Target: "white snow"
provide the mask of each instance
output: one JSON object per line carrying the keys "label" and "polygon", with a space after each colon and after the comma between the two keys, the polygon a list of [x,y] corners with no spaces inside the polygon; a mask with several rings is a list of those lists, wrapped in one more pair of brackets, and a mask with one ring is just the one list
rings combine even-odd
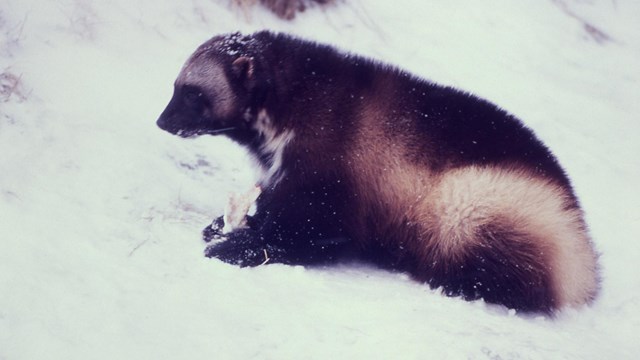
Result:
{"label": "white snow", "polygon": [[[231,6],[229,0],[112,0],[1,0],[0,11],[0,177],[0,359],[589,359],[633,359],[640,353],[640,308],[639,243],[640,117],[640,3],[635,0],[591,0],[383,1],[347,0],[325,10],[313,8],[286,23],[260,8],[245,11]],[[242,269],[202,257],[201,229],[222,212],[229,192],[243,191],[254,184],[249,159],[237,146],[221,138],[180,139],[160,131],[154,123],[171,96],[172,84],[185,59],[200,44],[215,34],[239,30],[247,32],[265,28],[286,31],[389,62],[436,81],[469,90],[502,106],[524,120],[548,144],[566,168],[581,199],[602,262],[602,293],[592,307],[562,312],[556,319],[517,316],[503,308],[449,298],[401,275],[359,265],[309,269],[279,265]]]}

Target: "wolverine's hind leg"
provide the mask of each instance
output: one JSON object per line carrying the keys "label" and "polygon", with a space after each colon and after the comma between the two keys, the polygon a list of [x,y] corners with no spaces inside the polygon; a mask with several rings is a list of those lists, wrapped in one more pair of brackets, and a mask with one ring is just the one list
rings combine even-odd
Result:
{"label": "wolverine's hind leg", "polygon": [[431,266],[421,271],[428,274],[427,282],[434,288],[441,287],[447,296],[460,296],[467,300],[482,299],[489,303],[501,304],[511,309],[528,312],[550,312],[558,306],[546,254],[534,240],[528,238],[528,234],[523,234],[496,224],[488,224],[477,230],[476,237],[465,250],[455,254],[425,254],[429,257],[439,259],[431,262]]}
{"label": "wolverine's hind leg", "polygon": [[568,305],[575,306],[590,302],[598,289],[596,256],[585,229],[581,212],[567,188],[538,177],[527,171],[492,167],[467,167],[450,171],[442,176],[430,196],[428,210],[421,215],[426,228],[419,246],[423,267],[416,272],[434,286],[441,286],[448,295],[459,295],[469,299],[483,298],[487,301],[526,311],[548,311]]}

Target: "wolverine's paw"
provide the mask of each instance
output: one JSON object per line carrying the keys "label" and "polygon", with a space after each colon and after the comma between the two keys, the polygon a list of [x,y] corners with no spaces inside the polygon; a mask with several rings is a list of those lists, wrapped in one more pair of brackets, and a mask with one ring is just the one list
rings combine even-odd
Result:
{"label": "wolverine's paw", "polygon": [[227,263],[244,267],[252,267],[267,263],[269,258],[266,252],[259,248],[247,248],[237,245],[230,241],[226,241],[207,247],[205,250],[205,256],[216,258]]}
{"label": "wolverine's paw", "polygon": [[243,244],[230,239],[229,240],[211,245],[206,248],[204,252],[205,256],[216,258],[227,263],[244,267],[252,267],[274,262],[282,262],[283,250],[275,246],[268,244]]}
{"label": "wolverine's paw", "polygon": [[203,229],[202,233],[203,239],[207,243],[212,241],[219,240],[224,240],[224,235],[222,231],[224,226],[224,222],[223,217],[219,217],[213,220],[210,225]]}

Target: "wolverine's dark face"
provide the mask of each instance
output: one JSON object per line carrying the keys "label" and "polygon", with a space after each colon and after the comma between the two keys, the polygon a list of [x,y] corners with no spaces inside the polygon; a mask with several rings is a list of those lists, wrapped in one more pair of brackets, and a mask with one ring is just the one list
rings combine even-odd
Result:
{"label": "wolverine's dark face", "polygon": [[157,125],[162,129],[174,134],[184,137],[192,137],[208,134],[212,135],[229,132],[240,131],[249,127],[251,120],[248,115],[249,90],[244,86],[244,80],[251,69],[251,59],[241,58],[226,66],[222,60],[217,59],[206,52],[201,52],[193,55],[186,63],[175,82],[173,97],[157,121]]}

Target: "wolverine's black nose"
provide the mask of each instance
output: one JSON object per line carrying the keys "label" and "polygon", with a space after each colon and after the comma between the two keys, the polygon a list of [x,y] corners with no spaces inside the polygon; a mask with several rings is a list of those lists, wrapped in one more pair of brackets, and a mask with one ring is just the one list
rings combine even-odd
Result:
{"label": "wolverine's black nose", "polygon": [[156,122],[157,126],[161,129],[163,130],[168,131],[168,127],[167,122],[165,118],[161,116]]}
{"label": "wolverine's black nose", "polygon": [[171,121],[169,116],[166,116],[166,112],[163,112],[160,116],[156,122],[157,126],[161,129],[170,133],[175,134],[176,134],[178,130],[175,125],[175,122]]}

